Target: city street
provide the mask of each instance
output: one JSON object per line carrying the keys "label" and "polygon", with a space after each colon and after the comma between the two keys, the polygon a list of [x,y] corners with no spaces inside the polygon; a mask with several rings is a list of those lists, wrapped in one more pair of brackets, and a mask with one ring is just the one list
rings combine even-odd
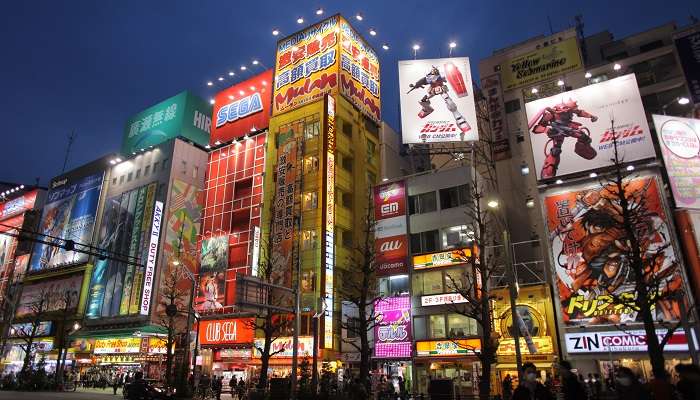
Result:
{"label": "city street", "polygon": [[0,391],[0,399],[30,399],[34,400],[53,399],[89,399],[93,400],[108,399],[122,399],[121,390],[116,396],[112,394],[111,390],[79,390],[75,392],[26,392],[4,391]]}

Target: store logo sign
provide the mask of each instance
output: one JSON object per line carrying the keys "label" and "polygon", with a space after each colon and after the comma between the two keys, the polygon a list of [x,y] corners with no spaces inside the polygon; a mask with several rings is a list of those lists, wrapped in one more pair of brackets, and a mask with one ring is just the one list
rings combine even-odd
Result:
{"label": "store logo sign", "polygon": [[221,107],[217,113],[216,127],[218,128],[224,125],[224,124],[232,122],[263,110],[263,104],[260,93],[256,93],[225,105]]}
{"label": "store logo sign", "polygon": [[219,342],[223,341],[226,342],[237,341],[237,321],[233,321],[227,321],[219,322],[219,321],[211,323],[207,326],[205,333],[206,340],[210,342]]}

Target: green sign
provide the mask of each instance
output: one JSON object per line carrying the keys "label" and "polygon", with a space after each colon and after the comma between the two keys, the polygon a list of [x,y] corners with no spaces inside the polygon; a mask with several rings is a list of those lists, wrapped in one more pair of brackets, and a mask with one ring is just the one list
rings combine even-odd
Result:
{"label": "green sign", "polygon": [[203,146],[209,143],[211,123],[212,107],[202,99],[186,91],[184,91],[159,103],[129,118],[125,127],[121,152],[125,155],[159,144],[176,137],[181,136]]}

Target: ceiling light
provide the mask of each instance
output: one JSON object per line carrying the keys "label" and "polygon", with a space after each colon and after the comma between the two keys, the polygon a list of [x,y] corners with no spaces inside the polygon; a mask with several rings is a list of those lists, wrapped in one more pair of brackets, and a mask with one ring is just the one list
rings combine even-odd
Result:
{"label": "ceiling light", "polygon": [[529,208],[534,208],[535,204],[534,198],[528,196],[526,200],[526,206]]}
{"label": "ceiling light", "polygon": [[384,182],[388,181],[388,177],[387,179],[386,177],[381,180]]}
{"label": "ceiling light", "polygon": [[216,141],[215,141],[214,145],[218,146],[219,145],[222,143],[218,140]]}
{"label": "ceiling light", "polygon": [[223,81],[224,79],[224,77],[218,77],[218,81]]}
{"label": "ceiling light", "polygon": [[228,97],[230,100],[234,100],[234,96],[233,95],[229,95]]}
{"label": "ceiling light", "polygon": [[496,199],[492,199],[487,202],[487,206],[494,209],[499,207],[499,203]]}
{"label": "ceiling light", "polygon": [[296,21],[299,24],[303,24],[304,22],[304,21],[303,17],[298,17]]}
{"label": "ceiling light", "polygon": [[255,90],[255,86],[250,86],[250,88],[249,86],[250,90],[254,91]]}
{"label": "ceiling light", "polygon": [[279,30],[277,29],[273,29],[272,31],[272,35],[275,36],[279,35]]}
{"label": "ceiling light", "polygon": [[245,92],[243,90],[239,90],[239,94],[242,95],[244,95]]}
{"label": "ceiling light", "polygon": [[20,189],[24,189],[26,187],[24,185],[20,185]]}
{"label": "ceiling light", "polygon": [[115,165],[116,164],[116,160],[113,159],[109,161],[111,165]]}
{"label": "ceiling light", "polygon": [[240,68],[241,71],[246,71],[247,69],[248,68],[244,65],[243,64]]}
{"label": "ceiling light", "polygon": [[593,76],[592,75],[590,72],[586,72],[584,76],[585,76],[585,78],[589,79]]}
{"label": "ceiling light", "polygon": [[118,157],[116,159],[117,164],[118,163],[122,162],[122,159]]}
{"label": "ceiling light", "polygon": [[526,162],[523,161],[520,167],[521,173],[521,175],[525,176],[529,174],[530,171],[529,166]]}
{"label": "ceiling light", "polygon": [[253,60],[252,63],[252,65],[258,65],[259,63],[259,61],[257,60]]}

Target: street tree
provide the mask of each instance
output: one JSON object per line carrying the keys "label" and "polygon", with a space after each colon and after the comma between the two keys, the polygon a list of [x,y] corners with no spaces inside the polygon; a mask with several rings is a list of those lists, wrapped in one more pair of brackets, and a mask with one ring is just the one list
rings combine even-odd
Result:
{"label": "street tree", "polygon": [[52,302],[52,296],[55,295],[47,290],[42,290],[21,304],[22,308],[28,311],[27,314],[22,316],[21,320],[26,322],[16,324],[11,330],[11,335],[22,341],[19,345],[24,352],[24,356],[23,363],[20,374],[26,377],[31,371],[31,363],[34,356],[36,347],[35,340],[40,334],[41,322],[46,318]]}
{"label": "street tree", "polygon": [[[166,363],[165,378],[168,386],[172,386],[174,357],[173,349],[178,337],[186,331],[186,318],[188,311],[189,303],[188,301],[189,295],[187,291],[180,283],[183,279],[182,265],[168,265],[167,269],[162,276],[159,293],[158,315],[157,324],[163,328],[167,335],[164,341],[166,352]],[[186,346],[190,344],[183,344]]]}
{"label": "street tree", "polygon": [[371,387],[370,376],[372,352],[373,348],[369,340],[370,333],[374,329],[376,322],[375,304],[381,298],[376,280],[375,247],[374,233],[376,223],[373,217],[372,197],[368,195],[368,203],[362,223],[362,233],[361,240],[357,245],[353,246],[345,262],[344,269],[350,275],[341,282],[338,292],[341,301],[349,306],[350,313],[343,315],[341,321],[340,327],[359,340],[351,339],[343,339],[344,342],[349,344],[359,352],[360,358],[359,379],[369,394]]}

